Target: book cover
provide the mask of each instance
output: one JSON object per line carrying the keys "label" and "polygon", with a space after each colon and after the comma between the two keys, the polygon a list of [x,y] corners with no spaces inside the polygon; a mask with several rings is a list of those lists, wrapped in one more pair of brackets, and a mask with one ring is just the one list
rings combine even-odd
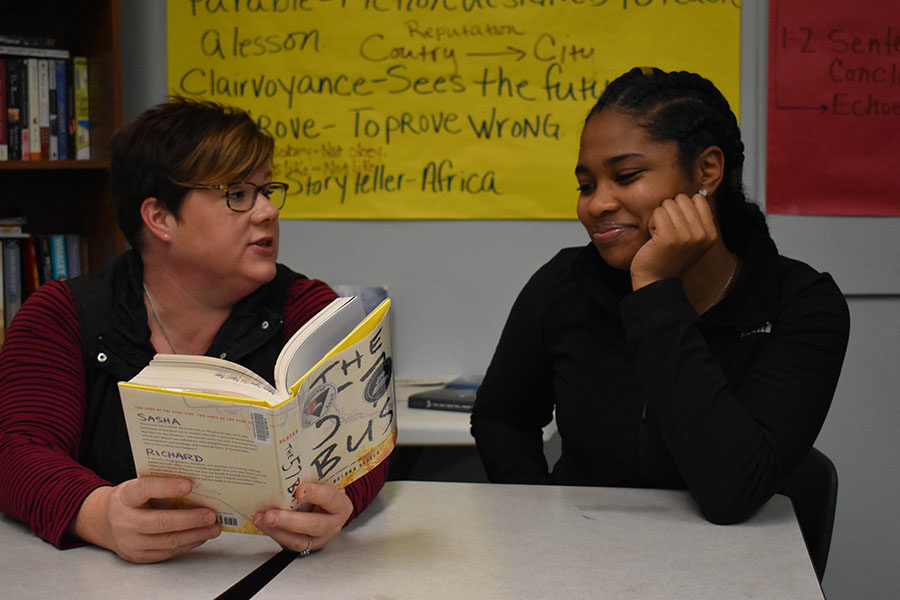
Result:
{"label": "book cover", "polygon": [[40,235],[36,237],[36,250],[40,283],[44,283],[53,279],[51,255],[50,236],[46,235]]}
{"label": "book cover", "polygon": [[0,56],[0,160],[9,160],[8,131],[8,123],[7,94],[7,83],[6,62],[4,58]]}
{"label": "book cover", "polygon": [[35,239],[33,235],[29,235],[24,240],[22,246],[22,268],[23,290],[23,298],[27,298],[32,293],[37,290],[40,285],[39,271],[37,259]]}
{"label": "book cover", "polygon": [[40,138],[40,82],[38,60],[39,59],[33,58],[26,59],[27,69],[27,85],[28,119],[29,155],[30,160],[40,160],[41,143]]}
{"label": "book cover", "polygon": [[21,305],[22,299],[21,254],[19,237],[15,234],[9,234],[2,237],[3,289],[4,315],[4,325],[7,331],[10,323]]}
{"label": "book cover", "polygon": [[74,69],[72,61],[66,61],[67,99],[67,117],[68,137],[67,141],[68,147],[69,159],[76,159],[75,138],[76,127],[75,114]]}
{"label": "book cover", "polygon": [[475,403],[476,393],[483,379],[483,375],[470,375],[455,378],[443,386],[414,393],[409,396],[407,403],[410,408],[456,411],[461,412],[471,412]]}
{"label": "book cover", "polygon": [[68,276],[67,261],[66,242],[65,235],[61,234],[52,234],[48,236],[49,238],[49,247],[52,279],[59,280],[65,280]]}
{"label": "book cover", "polygon": [[57,135],[58,153],[59,159],[64,160],[70,159],[69,131],[68,88],[67,78],[68,66],[68,61],[60,59],[56,61],[56,73]]}
{"label": "book cover", "polygon": [[47,60],[48,74],[48,113],[49,128],[49,160],[59,160],[58,129],[58,110],[57,89],[56,60]]}
{"label": "book cover", "polygon": [[48,160],[50,157],[50,120],[49,97],[49,62],[45,59],[38,59],[38,116],[40,160]]}
{"label": "book cover", "polygon": [[73,60],[74,117],[75,121],[75,159],[90,159],[90,117],[88,71],[87,57],[77,55]]}
{"label": "book cover", "polygon": [[25,75],[25,68],[23,58],[5,58],[6,66],[6,86],[7,132],[8,154],[10,160],[22,160],[22,119],[24,99],[23,79]]}
{"label": "book cover", "polygon": [[408,399],[408,407],[415,408],[464,412],[472,412],[475,400],[476,389],[458,389],[442,387],[437,389],[423,391],[410,395]]}
{"label": "book cover", "polygon": [[21,140],[21,160],[30,160],[31,156],[30,147],[31,143],[30,128],[30,106],[28,94],[29,90],[29,82],[28,75],[29,71],[27,59],[22,58],[20,64],[20,118]]}
{"label": "book cover", "polygon": [[65,234],[66,250],[66,255],[67,277],[72,278],[76,277],[82,274],[81,259],[81,236],[77,234]]}
{"label": "book cover", "polygon": [[[205,505],[214,509],[225,532],[260,533],[250,521],[256,512],[270,508],[303,509],[291,495],[302,480],[325,481],[344,487],[379,464],[392,450],[396,437],[389,298],[366,317],[359,298],[338,298],[296,332],[277,359],[275,386],[236,363],[210,357],[177,355],[157,355],[150,365],[129,382],[118,383],[137,474],[190,477],[195,483],[191,495],[166,504],[170,506]],[[303,369],[311,364],[300,378],[289,385],[291,374]]]}

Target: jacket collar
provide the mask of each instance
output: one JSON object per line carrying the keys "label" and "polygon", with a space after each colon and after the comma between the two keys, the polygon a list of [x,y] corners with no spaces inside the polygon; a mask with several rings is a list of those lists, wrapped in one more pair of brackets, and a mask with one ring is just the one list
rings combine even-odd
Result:
{"label": "jacket collar", "polygon": [[[771,239],[757,237],[750,240],[746,255],[741,257],[742,263],[741,270],[734,287],[725,299],[702,316],[700,325],[714,327],[735,327],[743,330],[749,327],[762,327],[773,322],[777,312],[780,284],[778,251]],[[627,271],[616,269],[605,263],[593,244],[589,243],[579,250],[572,264],[574,275],[586,288],[590,295],[610,310],[618,314],[618,304],[631,290],[630,278]]]}
{"label": "jacket collar", "polygon": [[588,243],[577,252],[572,265],[574,275],[588,291],[589,295],[606,308],[617,314],[619,313],[618,304],[626,295],[632,291],[630,277],[627,271],[616,269],[610,266],[604,261],[596,248],[592,243]]}
{"label": "jacket collar", "polygon": [[777,313],[781,282],[779,267],[780,257],[772,240],[755,237],[750,240],[746,254],[741,257],[742,262],[741,271],[733,289],[724,300],[708,311],[703,317],[700,324],[711,326],[730,326],[742,329],[771,325]]}
{"label": "jacket collar", "polygon": [[[118,258],[113,267],[113,308],[106,327],[102,328],[106,345],[116,348],[122,359],[135,366],[145,366],[155,353],[150,341],[147,311],[143,299],[143,265],[139,254],[133,250],[129,250]],[[264,285],[234,305],[231,313],[214,338],[206,354],[237,362],[270,341],[276,335],[282,335],[283,317],[278,309],[278,299],[274,298],[272,286]]]}

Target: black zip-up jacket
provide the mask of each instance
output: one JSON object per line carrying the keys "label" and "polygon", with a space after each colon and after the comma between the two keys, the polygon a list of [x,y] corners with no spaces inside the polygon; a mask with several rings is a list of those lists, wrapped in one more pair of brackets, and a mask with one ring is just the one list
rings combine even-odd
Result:
{"label": "black zip-up jacket", "polygon": [[[149,341],[150,333],[143,301],[143,265],[137,252],[132,250],[121,254],[110,268],[68,281],[78,316],[86,378],[86,406],[79,458],[81,463],[109,481],[117,483],[136,477],[117,382],[129,380],[149,363],[155,352]],[[296,279],[306,278],[279,264],[276,277],[237,303],[206,353],[240,363],[274,383],[273,366],[284,343],[283,317],[288,289]]]}
{"label": "black zip-up jacket", "polygon": [[[534,274],[516,300],[478,394],[472,417],[472,431],[490,479],[495,482],[678,488],[688,488],[708,520],[728,524],[746,519],[781,487],[810,449],[826,417],[839,376],[849,335],[849,315],[846,302],[832,278],[800,262],[779,256],[771,241],[753,243],[731,294],[700,318],[686,297],[679,279],[663,279],[632,293],[628,273],[607,266],[593,246],[565,249]],[[541,428],[552,420],[554,408],[561,441],[561,456],[550,473],[542,450]]]}

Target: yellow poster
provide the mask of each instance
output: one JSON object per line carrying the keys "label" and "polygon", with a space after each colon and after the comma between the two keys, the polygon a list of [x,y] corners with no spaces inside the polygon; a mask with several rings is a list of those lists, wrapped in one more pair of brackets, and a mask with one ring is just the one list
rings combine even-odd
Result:
{"label": "yellow poster", "polygon": [[246,108],[276,141],[275,179],[291,185],[282,217],[338,219],[573,219],[576,198],[574,170],[583,119],[609,80],[636,65],[696,71],[715,81],[738,113],[740,0],[168,0],[168,78],[170,93],[213,100]]}

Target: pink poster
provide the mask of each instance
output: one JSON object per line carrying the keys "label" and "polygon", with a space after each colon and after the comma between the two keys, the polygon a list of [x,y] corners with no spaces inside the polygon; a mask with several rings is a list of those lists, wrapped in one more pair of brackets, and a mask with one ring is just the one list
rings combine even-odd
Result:
{"label": "pink poster", "polygon": [[841,0],[770,0],[767,155],[767,212],[785,214],[887,216],[900,216],[900,4],[895,0],[870,0],[855,5]]}

